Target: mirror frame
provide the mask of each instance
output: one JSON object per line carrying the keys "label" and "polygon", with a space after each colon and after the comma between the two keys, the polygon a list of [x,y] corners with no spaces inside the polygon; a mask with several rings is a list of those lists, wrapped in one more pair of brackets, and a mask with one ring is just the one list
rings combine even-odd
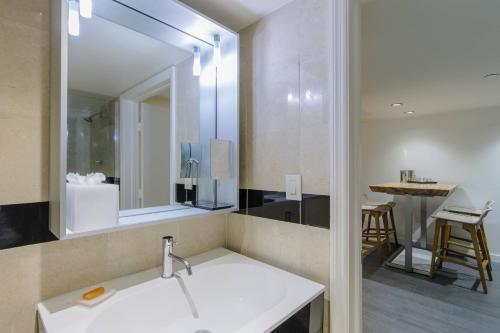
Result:
{"label": "mirror frame", "polygon": [[[111,231],[191,218],[197,216],[211,215],[237,211],[239,207],[239,35],[233,31],[199,13],[187,6],[175,0],[111,0],[117,3],[128,7],[178,30],[182,31],[203,42],[213,45],[213,35],[218,34],[221,38],[221,53],[223,61],[222,67],[218,69],[216,88],[217,93],[215,130],[218,139],[230,140],[232,144],[232,168],[233,178],[218,183],[217,192],[219,200],[232,204],[231,208],[211,211],[195,208],[149,213],[134,216],[134,221],[108,228],[78,233],[67,233],[65,217],[66,211],[67,136],[68,38],[68,0],[53,0],[51,4],[51,56],[50,109],[50,164],[49,187],[49,230],[60,239],[79,237],[92,234],[106,233]],[[211,138],[209,133],[200,126],[200,141]],[[203,121],[203,111],[200,107],[200,117]],[[209,154],[209,143],[207,150],[203,154]]]}

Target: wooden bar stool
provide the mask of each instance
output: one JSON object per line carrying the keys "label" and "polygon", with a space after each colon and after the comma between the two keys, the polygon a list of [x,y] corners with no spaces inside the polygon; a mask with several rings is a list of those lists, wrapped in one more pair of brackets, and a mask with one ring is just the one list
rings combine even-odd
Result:
{"label": "wooden bar stool", "polygon": [[[461,265],[478,271],[480,276],[481,283],[485,294],[488,292],[484,271],[486,269],[490,282],[492,279],[492,273],[491,260],[486,241],[483,224],[484,219],[491,210],[491,206],[486,206],[479,216],[475,215],[470,215],[446,211],[442,211],[433,216],[436,220],[433,249],[432,253],[431,266],[429,274],[431,278],[434,276],[436,265],[436,259],[438,259],[440,265],[446,261]],[[470,234],[470,239],[451,235],[452,227],[459,227],[466,231]],[[451,254],[457,255],[462,257],[474,259],[476,263],[475,265],[461,259],[448,256]],[[473,255],[450,248],[450,246],[460,247],[466,250],[473,250]],[[441,234],[441,242],[439,240]]]}
{"label": "wooden bar stool", "polygon": [[[374,244],[380,261],[381,262],[383,261],[382,250],[382,245],[385,240],[387,248],[389,254],[392,253],[392,246],[390,240],[390,234],[394,235],[396,242],[396,232],[393,218],[392,220],[392,227],[389,227],[389,221],[388,217],[392,209],[392,206],[388,204],[377,204],[373,205],[369,203],[362,204],[362,220],[363,228],[362,237],[365,238],[365,243]],[[373,219],[375,223],[375,228],[370,227]],[[367,217],[367,228],[364,227],[365,221]],[[382,230],[380,220],[382,218],[383,228]]]}
{"label": "wooden bar stool", "polygon": [[[389,228],[389,233],[393,235],[396,248],[400,247],[399,246],[397,236],[395,223],[394,212],[393,210],[396,205],[396,202],[392,201],[386,203],[370,202],[365,202],[364,205],[369,206],[379,206],[386,205],[390,207],[388,212],[390,225]],[[372,220],[370,218],[368,221],[368,229],[371,229],[371,224]]]}
{"label": "wooden bar stool", "polygon": [[[487,209],[491,210],[495,202],[491,200],[488,200],[482,209],[462,207],[458,206],[448,206],[444,208],[445,211],[467,215],[476,216],[481,216]],[[491,266],[492,262],[488,245],[486,233],[484,229],[484,223],[480,223],[480,227],[483,238],[484,244],[489,262]],[[459,237],[454,235],[450,232],[449,238],[463,241],[470,242],[470,240]]]}

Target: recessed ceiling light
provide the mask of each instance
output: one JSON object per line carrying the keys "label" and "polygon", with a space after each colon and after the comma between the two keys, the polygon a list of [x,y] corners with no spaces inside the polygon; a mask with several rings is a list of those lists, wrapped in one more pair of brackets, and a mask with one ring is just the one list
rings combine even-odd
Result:
{"label": "recessed ceiling light", "polygon": [[500,76],[500,74],[498,73],[490,73],[483,76],[485,78],[499,78]]}
{"label": "recessed ceiling light", "polygon": [[393,103],[389,106],[394,107],[399,107],[403,106],[403,103],[399,102],[395,103]]}
{"label": "recessed ceiling light", "polygon": [[415,111],[405,111],[404,114],[408,115],[412,115],[415,114]]}

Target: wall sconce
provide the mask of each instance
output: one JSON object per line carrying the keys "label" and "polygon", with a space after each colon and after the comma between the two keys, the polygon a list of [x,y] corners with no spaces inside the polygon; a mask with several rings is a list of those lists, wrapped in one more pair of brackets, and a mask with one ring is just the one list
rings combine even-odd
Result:
{"label": "wall sconce", "polygon": [[79,36],[80,31],[79,12],[79,5],[77,1],[75,0],[69,0],[68,4],[69,4],[68,26],[68,33],[73,36]]}
{"label": "wall sconce", "polygon": [[92,0],[68,0],[69,9],[68,20],[68,33],[73,36],[79,36],[80,32],[80,24],[79,17],[81,16],[90,19],[92,16],[92,6],[93,8]]}
{"label": "wall sconce", "polygon": [[92,16],[92,0],[80,0],[79,4],[80,14],[82,17],[90,19]]}

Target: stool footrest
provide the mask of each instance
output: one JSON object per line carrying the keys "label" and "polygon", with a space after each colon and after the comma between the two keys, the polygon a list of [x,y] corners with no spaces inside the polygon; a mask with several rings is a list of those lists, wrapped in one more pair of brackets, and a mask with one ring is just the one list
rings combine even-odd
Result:
{"label": "stool footrest", "polygon": [[476,257],[472,255],[458,251],[451,249],[446,249],[446,251],[460,256],[467,257],[472,259],[476,259]]}
{"label": "stool footrest", "polygon": [[444,256],[440,255],[439,257],[443,263],[444,262],[446,261],[450,262],[467,267],[475,270],[479,270],[480,269],[476,266],[469,263],[464,260],[457,259],[448,257],[449,256]]}
{"label": "stool footrest", "polygon": [[[366,230],[363,230],[363,234],[370,234],[375,235],[377,234],[376,230],[372,229],[368,230],[364,229]],[[390,234],[391,233],[395,233],[395,230],[390,229],[386,231]],[[384,229],[381,229],[379,232],[382,234],[386,232]]]}
{"label": "stool footrest", "polygon": [[451,238],[459,240],[470,243],[472,243],[472,240],[470,239],[468,239],[456,236],[450,235],[449,238]]}
{"label": "stool footrest", "polygon": [[471,246],[457,242],[452,241],[448,241],[448,244],[455,245],[453,246],[458,246],[466,249],[473,250],[475,249]]}

